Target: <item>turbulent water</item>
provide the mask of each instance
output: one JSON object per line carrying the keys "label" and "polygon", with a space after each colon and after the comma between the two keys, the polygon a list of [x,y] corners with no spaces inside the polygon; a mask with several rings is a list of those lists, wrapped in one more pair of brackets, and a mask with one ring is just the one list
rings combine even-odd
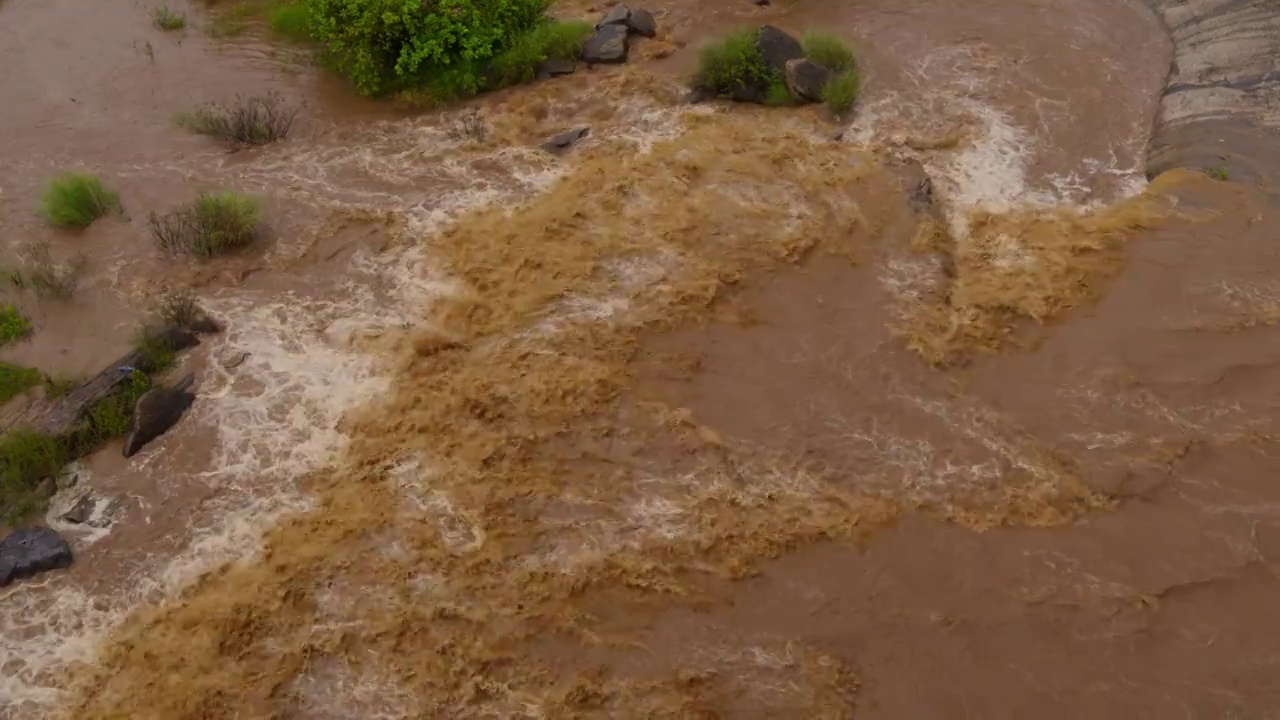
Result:
{"label": "turbulent water", "polygon": [[[1270,666],[1275,584],[1278,354],[1277,217],[1263,190],[1179,170],[1146,183],[1143,155],[1172,52],[1159,22],[1136,0],[793,3],[659,2],[660,38],[636,42],[630,64],[513,89],[475,102],[489,129],[482,139],[461,132],[464,110],[421,114],[364,101],[256,28],[230,39],[209,37],[207,7],[184,8],[193,26],[179,36],[153,30],[145,7],[121,1],[9,0],[0,6],[0,218],[7,258],[25,241],[46,240],[60,257],[84,254],[89,274],[72,300],[49,303],[9,290],[37,331],[4,358],[70,376],[124,350],[157,287],[190,284],[227,328],[184,361],[199,377],[196,406],[175,430],[128,462],[113,444],[76,468],[111,523],[87,530],[50,518],[77,550],[73,568],[0,591],[0,718],[801,717],[1048,716],[1254,716],[1280,699]],[[837,124],[820,111],[682,104],[680,81],[704,37],[737,25],[836,31],[858,47],[866,89],[852,118]],[[223,186],[264,198],[271,239],[255,252],[198,266],[159,255],[146,235],[145,216]],[[296,133],[276,145],[229,154],[173,125],[174,114],[239,93],[270,91],[304,104]],[[121,192],[128,213],[73,235],[47,229],[33,214],[44,179],[62,168],[90,168]],[[536,149],[547,136],[583,124],[593,132],[563,158]],[[931,207],[912,207],[907,194],[923,173],[933,179]]]}

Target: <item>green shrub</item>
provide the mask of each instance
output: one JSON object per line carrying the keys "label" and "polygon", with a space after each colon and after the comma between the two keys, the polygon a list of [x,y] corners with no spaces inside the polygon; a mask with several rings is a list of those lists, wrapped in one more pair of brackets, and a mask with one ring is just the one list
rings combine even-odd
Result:
{"label": "green shrub", "polygon": [[30,321],[11,305],[0,305],[0,348],[24,337],[31,331]]}
{"label": "green shrub", "polygon": [[41,506],[44,498],[36,497],[33,491],[44,478],[54,476],[67,461],[66,449],[58,439],[20,427],[0,437],[0,520],[12,525]]}
{"label": "green shrub", "polygon": [[191,206],[163,215],[151,214],[149,222],[152,234],[162,248],[170,252],[190,254],[200,259],[207,259],[245,247],[257,239],[260,216],[260,207],[257,199],[232,191],[201,194]]}
{"label": "green shrub", "polygon": [[795,104],[795,99],[791,94],[784,81],[780,78],[776,78],[770,81],[765,93],[764,103],[769,106],[779,107],[792,105]]}
{"label": "green shrub", "polygon": [[823,88],[822,96],[824,102],[834,115],[841,116],[848,112],[856,102],[859,93],[860,85],[859,77],[856,71],[850,70],[832,77]]}
{"label": "green shrub", "polygon": [[300,107],[287,105],[278,93],[269,93],[264,95],[246,96],[237,96],[233,102],[223,104],[211,103],[198,108],[195,112],[182,114],[177,117],[178,124],[192,131],[213,137],[230,145],[263,145],[286,137],[290,131]]}
{"label": "green shrub", "polygon": [[310,11],[304,2],[277,3],[270,9],[268,18],[271,29],[278,34],[289,39],[301,42],[312,38],[311,28]]}
{"label": "green shrub", "polygon": [[44,378],[41,372],[36,369],[0,362],[0,404],[5,403],[30,388],[41,384]]}
{"label": "green shrub", "polygon": [[547,21],[540,24],[533,30],[516,38],[510,47],[497,55],[490,61],[487,67],[485,89],[493,89],[530,81],[535,78],[537,64],[547,59],[568,60],[576,59],[580,55],[583,44],[592,32],[592,25],[582,21]]}
{"label": "green shrub", "polygon": [[110,212],[122,210],[118,195],[104,186],[100,180],[92,174],[68,172],[49,182],[42,199],[41,213],[48,222],[59,227],[86,227],[96,219]]}
{"label": "green shrub", "polygon": [[170,31],[179,30],[185,27],[185,15],[179,12],[174,11],[167,7],[162,5],[153,9],[151,13],[153,23],[159,30]]}
{"label": "green shrub", "polygon": [[518,37],[537,28],[547,6],[547,0],[438,0],[430,3],[419,0],[306,0],[313,35],[324,47],[328,59],[364,93],[372,95],[418,87],[471,95],[486,86],[484,75],[487,62],[513,46]]}
{"label": "green shrub", "polygon": [[767,87],[781,80],[768,67],[759,53],[756,44],[758,30],[740,29],[704,46],[700,51],[698,66],[694,76],[694,85],[712,91],[719,95],[731,94],[738,89],[755,85]]}
{"label": "green shrub", "polygon": [[803,36],[802,44],[804,52],[807,58],[838,73],[842,73],[854,69],[856,64],[854,53],[841,39],[831,34],[819,31],[810,31]]}

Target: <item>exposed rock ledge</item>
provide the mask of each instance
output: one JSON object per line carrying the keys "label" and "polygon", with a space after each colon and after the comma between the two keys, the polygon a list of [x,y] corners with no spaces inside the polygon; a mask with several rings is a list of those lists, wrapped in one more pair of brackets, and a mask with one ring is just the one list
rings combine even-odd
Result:
{"label": "exposed rock ledge", "polygon": [[1280,0],[1145,0],[1167,26],[1174,43],[1174,62],[1162,98],[1148,150],[1147,170],[1149,177],[1176,167],[1225,169],[1233,180],[1280,180],[1280,69]]}

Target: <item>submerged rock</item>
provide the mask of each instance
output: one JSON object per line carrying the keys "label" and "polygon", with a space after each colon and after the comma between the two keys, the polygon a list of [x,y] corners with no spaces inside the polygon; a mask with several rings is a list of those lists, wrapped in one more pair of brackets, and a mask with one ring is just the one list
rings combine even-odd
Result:
{"label": "submerged rock", "polygon": [[194,401],[194,394],[188,391],[195,379],[192,375],[187,375],[171,388],[153,388],[142,395],[136,403],[130,432],[126,440],[123,451],[124,457],[130,457],[152,440],[161,435],[177,423]]}
{"label": "submerged rock", "polygon": [[73,524],[82,524],[88,521],[92,515],[96,505],[96,501],[92,494],[86,493],[79,500],[72,508],[61,515],[61,519]]}
{"label": "submerged rock", "polygon": [[823,89],[833,75],[831,70],[805,58],[788,60],[785,66],[784,79],[787,87],[792,96],[800,100],[814,102],[821,101]]}
{"label": "submerged rock", "polygon": [[574,145],[589,134],[590,130],[586,127],[580,127],[559,134],[553,137],[543,144],[542,148],[548,152],[559,153],[563,152]]}
{"label": "submerged rock", "polygon": [[764,25],[759,31],[756,42],[757,49],[764,63],[773,71],[780,74],[785,72],[787,61],[805,57],[800,41],[772,25]]}
{"label": "submerged rock", "polygon": [[571,60],[563,60],[550,59],[539,62],[535,67],[535,73],[537,78],[542,79],[558,76],[566,75],[574,73],[576,69],[576,63]]}
{"label": "submerged rock", "polygon": [[625,25],[615,24],[608,24],[600,27],[584,44],[581,57],[585,62],[596,64],[612,64],[625,63],[627,56],[629,30]]}
{"label": "submerged rock", "polygon": [[12,582],[49,570],[68,567],[72,561],[72,552],[65,540],[52,529],[41,527],[30,527],[16,530],[0,541],[0,588]]}

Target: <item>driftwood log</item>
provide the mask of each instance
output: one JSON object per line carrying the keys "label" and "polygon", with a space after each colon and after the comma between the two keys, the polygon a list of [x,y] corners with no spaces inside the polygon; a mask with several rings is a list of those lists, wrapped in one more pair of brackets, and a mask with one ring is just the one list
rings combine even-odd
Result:
{"label": "driftwood log", "polygon": [[[41,398],[17,414],[2,420],[4,431],[24,427],[43,434],[59,437],[69,434],[84,417],[89,408],[110,395],[127,382],[134,370],[145,370],[146,356],[142,350],[134,349],[112,362],[94,376],[69,392],[56,398]],[[156,333],[155,340],[165,343],[174,352],[194,346],[199,342],[195,335],[182,329],[170,328]]]}

